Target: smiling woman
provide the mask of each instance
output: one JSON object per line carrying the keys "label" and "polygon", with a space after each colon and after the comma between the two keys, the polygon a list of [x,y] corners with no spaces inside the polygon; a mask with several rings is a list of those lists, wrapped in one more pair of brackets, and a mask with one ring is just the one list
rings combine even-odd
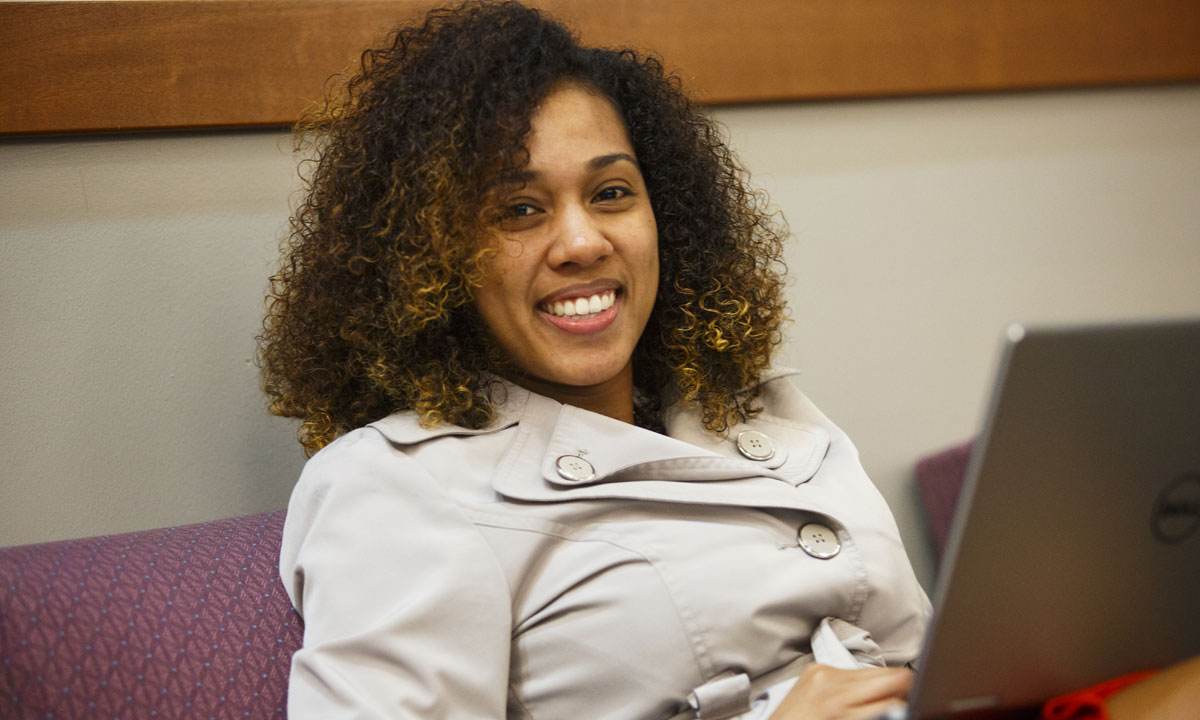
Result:
{"label": "smiling woman", "polygon": [[292,658],[290,717],[583,718],[868,717],[900,703],[912,675],[900,666],[914,659],[929,611],[887,507],[862,470],[852,443],[770,363],[783,318],[779,256],[784,230],[765,210],[714,126],[652,57],[583,47],[557,22],[515,3],[471,3],[398,30],[387,47],[366,52],[362,71],[300,130],[317,151],[308,194],[297,212],[262,337],[263,376],[276,413],[301,419],[300,440],[313,452],[290,502],[279,568],[292,600],[305,620],[304,647]]}
{"label": "smiling woman", "polygon": [[[433,11],[422,26],[400,28],[389,46],[365,52],[362,71],[297,131],[317,151],[307,196],[293,217],[287,260],[274,280],[261,348],[266,389],[276,414],[301,419],[300,440],[311,453],[348,431],[399,410],[413,410],[427,427],[445,423],[480,429],[496,417],[488,378],[555,382],[548,367],[521,364],[523,355],[535,351],[557,359],[574,388],[608,380],[595,353],[602,339],[567,330],[590,327],[579,316],[578,300],[612,292],[616,321],[602,336],[619,335],[624,345],[636,345],[633,364],[617,363],[639,388],[657,388],[701,407],[705,426],[717,432],[754,414],[753,389],[769,364],[783,318],[779,256],[784,231],[762,208],[714,124],[683,95],[655,58],[579,47],[567,31],[533,11],[511,5],[471,5],[458,12]],[[663,398],[651,392],[639,410],[640,423],[658,426]],[[520,279],[538,253],[556,269]],[[582,269],[578,252],[602,254],[602,261]],[[553,301],[576,300],[575,316],[565,308],[557,314]]]}

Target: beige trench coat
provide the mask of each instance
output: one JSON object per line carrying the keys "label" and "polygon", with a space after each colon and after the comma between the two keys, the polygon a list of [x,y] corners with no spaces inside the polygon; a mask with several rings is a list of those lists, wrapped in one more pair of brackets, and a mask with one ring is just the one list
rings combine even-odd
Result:
{"label": "beige trench coat", "polygon": [[[343,436],[307,463],[289,504],[280,563],[282,578],[305,624],[303,648],[293,657],[289,699],[290,718],[534,718],[538,719],[724,717],[743,712],[762,684],[796,672],[812,658],[814,630],[829,618],[861,662],[902,664],[915,658],[930,610],[901,544],[893,517],[862,469],[854,445],[778,371],[761,386],[764,413],[722,437],[703,431],[693,410],[669,408],[664,436],[507,385],[498,421],[486,429],[421,428],[411,413],[399,413]],[[740,432],[763,432],[772,457],[750,460],[737,448]],[[810,543],[798,542],[807,525]]]}

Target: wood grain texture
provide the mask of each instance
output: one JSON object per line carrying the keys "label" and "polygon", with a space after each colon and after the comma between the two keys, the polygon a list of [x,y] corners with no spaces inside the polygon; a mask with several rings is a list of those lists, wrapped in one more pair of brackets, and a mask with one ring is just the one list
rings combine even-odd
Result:
{"label": "wood grain texture", "polygon": [[[573,25],[587,44],[635,47],[661,55],[700,100],[713,104],[1147,83],[1200,81],[1200,2],[1185,0],[649,0],[546,0],[536,3]],[[362,49],[382,39],[396,23],[418,17],[430,3],[412,0],[151,0],[118,2],[0,2],[0,134],[288,124],[321,95],[325,79],[354,65]]]}

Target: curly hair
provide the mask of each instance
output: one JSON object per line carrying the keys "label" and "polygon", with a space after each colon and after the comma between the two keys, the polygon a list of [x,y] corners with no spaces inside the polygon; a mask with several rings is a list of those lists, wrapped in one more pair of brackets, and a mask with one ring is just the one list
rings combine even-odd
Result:
{"label": "curly hair", "polygon": [[766,207],[765,196],[748,188],[744,173],[711,119],[690,101],[658,60],[633,51],[584,48],[560,23],[517,3],[469,2],[457,8],[430,10],[421,24],[397,29],[384,47],[363,52],[360,72],[331,89],[323,106],[296,126],[297,147],[313,152],[304,199],[294,213],[280,271],[272,278],[258,356],[272,413],[302,420],[297,436],[310,454],[345,432],[399,410],[414,410],[423,425],[485,426],[495,417],[487,378],[505,367],[471,301],[493,250],[480,242],[498,213],[497,178],[513,176],[529,160],[524,145],[534,107],[560,82],[571,79],[595,88],[611,101],[624,121],[641,168],[658,228],[660,279],[654,311],[633,354],[634,382],[639,389],[665,389],[675,400],[698,404],[705,427],[718,433],[756,413],[753,388],[778,342],[783,317],[781,248],[786,229]]}

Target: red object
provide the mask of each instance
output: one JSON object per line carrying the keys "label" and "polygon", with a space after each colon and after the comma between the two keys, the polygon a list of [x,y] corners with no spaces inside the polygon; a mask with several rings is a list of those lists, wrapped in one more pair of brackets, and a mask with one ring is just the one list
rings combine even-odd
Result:
{"label": "red object", "polygon": [[1106,699],[1120,690],[1156,674],[1153,670],[1132,673],[1107,680],[1096,685],[1051,699],[1044,704],[1042,710],[1042,720],[1108,720]]}

